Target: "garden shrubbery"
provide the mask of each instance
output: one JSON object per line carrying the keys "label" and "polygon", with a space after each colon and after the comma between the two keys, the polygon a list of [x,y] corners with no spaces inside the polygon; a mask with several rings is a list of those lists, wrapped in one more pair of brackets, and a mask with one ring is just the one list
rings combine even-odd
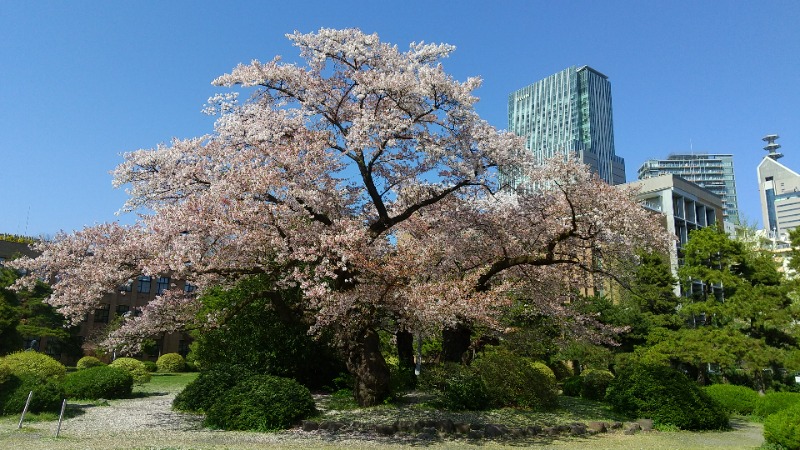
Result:
{"label": "garden shrubbery", "polygon": [[726,384],[715,384],[704,388],[705,392],[723,406],[729,413],[747,415],[752,414],[759,397],[758,393],[749,387]]}
{"label": "garden shrubbery", "polygon": [[488,350],[473,362],[472,367],[483,381],[492,404],[497,407],[514,406],[530,408],[546,409],[556,407],[558,391],[553,371],[543,363],[534,362],[527,358],[518,356],[507,350],[498,348]]}
{"label": "garden shrubbery", "polygon": [[610,371],[601,369],[587,369],[581,373],[580,377],[581,379],[581,397],[593,400],[603,400],[605,397],[607,388],[614,379],[614,375]]}
{"label": "garden shrubbery", "polygon": [[770,392],[758,398],[755,403],[753,414],[760,417],[765,418],[782,410],[787,409],[800,402],[800,393],[788,392]]}
{"label": "garden shrubbery", "polygon": [[107,365],[101,361],[97,358],[92,356],[85,356],[80,358],[76,364],[76,368],[79,370],[87,369],[92,367],[105,366]]}
{"label": "garden shrubbery", "polygon": [[225,392],[250,375],[246,371],[242,371],[231,368],[223,371],[221,367],[220,370],[214,370],[201,373],[195,380],[191,382],[177,395],[173,401],[173,408],[182,411],[202,413],[206,412]]}
{"label": "garden shrubbery", "polygon": [[131,395],[133,384],[133,378],[131,374],[123,369],[104,365],[102,366],[92,367],[68,374],[65,378],[63,384],[64,391],[67,397],[79,399],[98,399],[102,398],[109,399],[124,398]]}
{"label": "garden shrubbery", "polygon": [[562,389],[563,395],[574,397],[578,397],[581,395],[582,385],[582,378],[579,376],[572,376],[567,378],[563,380]]}
{"label": "garden shrubbery", "polygon": [[606,398],[616,411],[639,417],[652,418],[656,424],[674,426],[684,430],[707,430],[728,428],[729,415],[724,407],[715,401],[698,386],[679,372],[667,366],[644,365],[634,364],[620,371],[608,387]]}
{"label": "garden shrubbery", "polygon": [[165,372],[169,373],[182,372],[184,371],[186,366],[184,358],[180,354],[176,353],[168,353],[160,356],[156,362],[157,367],[159,372]]}
{"label": "garden shrubbery", "polygon": [[29,392],[34,391],[28,411],[36,413],[47,412],[56,412],[60,411],[62,401],[64,397],[63,391],[59,383],[51,379],[44,379],[28,374],[21,375],[10,375],[4,383],[0,384],[0,415],[19,414],[23,411]]}
{"label": "garden shrubbery", "polygon": [[66,373],[66,367],[55,359],[45,354],[34,351],[22,351],[7,355],[0,360],[0,366],[4,366],[8,368],[11,373],[17,376],[31,376],[43,381],[50,380],[60,380]]}
{"label": "garden shrubbery", "polygon": [[225,392],[219,394],[218,400],[207,410],[206,425],[227,430],[242,430],[265,431],[284,429],[316,413],[314,401],[309,390],[294,380],[267,375],[255,375],[244,380]]}
{"label": "garden shrubbery", "polygon": [[132,375],[135,384],[143,384],[149,382],[151,378],[151,374],[147,369],[145,364],[142,362],[133,358],[125,357],[115,359],[110,365],[111,367],[115,367],[123,369]]}
{"label": "garden shrubbery", "polygon": [[767,443],[779,445],[784,449],[789,450],[800,450],[800,404],[795,404],[789,407],[767,417],[764,422],[764,437]]}

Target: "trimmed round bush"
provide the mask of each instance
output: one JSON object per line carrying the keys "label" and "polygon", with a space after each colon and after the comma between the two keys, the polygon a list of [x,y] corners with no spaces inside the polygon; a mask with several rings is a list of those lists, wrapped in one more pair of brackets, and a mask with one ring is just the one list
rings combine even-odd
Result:
{"label": "trimmed round bush", "polygon": [[239,383],[224,394],[208,409],[205,421],[207,426],[228,430],[272,431],[288,428],[301,420],[316,414],[314,401],[309,390],[294,380],[267,375],[255,375]]}
{"label": "trimmed round bush", "polygon": [[581,373],[581,397],[593,400],[603,400],[605,397],[607,388],[614,379],[614,375],[609,370],[595,369],[587,369]]}
{"label": "trimmed round bush", "polygon": [[78,399],[98,399],[102,398],[109,399],[124,398],[131,395],[133,384],[133,376],[124,369],[104,365],[81,370],[68,374],[64,380],[62,386],[67,397]]}
{"label": "trimmed round bush", "polygon": [[242,372],[234,370],[232,367],[225,370],[214,370],[200,373],[198,377],[187,385],[173,400],[173,408],[177,410],[190,412],[203,413],[207,411],[223,394],[234,386],[243,379]]}
{"label": "trimmed round bush", "polygon": [[735,414],[748,415],[752,413],[759,398],[758,393],[749,387],[726,384],[714,384],[704,388],[705,392],[719,403],[730,413]]}
{"label": "trimmed round bush", "polygon": [[182,372],[184,371],[186,366],[184,358],[180,354],[176,353],[168,353],[160,356],[156,363],[159,372],[165,372],[169,373]]}
{"label": "trimmed round bush", "polygon": [[573,376],[568,378],[564,379],[562,389],[562,393],[567,396],[574,397],[579,397],[581,393],[582,383],[582,378],[579,376]]}
{"label": "trimmed round bush", "polygon": [[158,371],[158,367],[156,363],[152,361],[148,360],[146,360],[141,362],[145,365],[145,369],[150,373],[154,373]]}
{"label": "trimmed round bush", "polygon": [[38,376],[26,375],[11,375],[0,387],[0,415],[17,415],[22,413],[30,391],[34,391],[28,411],[33,413],[50,412],[59,413],[64,396],[63,391],[58,383],[52,380],[42,380]]}
{"label": "trimmed round bush", "polygon": [[655,424],[673,426],[685,430],[702,430],[723,429],[728,427],[729,416],[725,408],[714,400],[703,390],[681,373],[669,367],[662,366],[633,364],[620,371],[607,389],[606,399],[613,407],[615,411],[642,418],[652,418]]}
{"label": "trimmed round bush", "polygon": [[787,409],[800,402],[800,393],[790,392],[770,392],[762,396],[757,399],[753,410],[753,414],[760,417],[765,418],[782,410]]}
{"label": "trimmed round bush", "polygon": [[764,438],[767,443],[776,444],[787,450],[800,450],[800,404],[796,404],[788,408],[780,411],[767,417],[764,422]]}
{"label": "trimmed round bush", "polygon": [[472,363],[472,367],[480,376],[483,381],[493,405],[498,407],[515,406],[529,408],[548,409],[557,406],[558,390],[553,372],[544,363],[535,363],[527,358],[518,356],[509,351],[502,349],[493,349],[484,353]]}
{"label": "trimmed round bush", "polygon": [[76,364],[76,369],[81,370],[101,366],[106,366],[106,364],[101,361],[97,358],[92,356],[85,356],[80,358]]}
{"label": "trimmed round bush", "polygon": [[477,373],[465,367],[463,369],[453,372],[446,378],[440,398],[443,407],[450,410],[460,411],[467,410],[477,411],[487,409],[491,403],[489,394],[483,381]]}
{"label": "trimmed round bush", "polygon": [[58,380],[64,377],[66,373],[66,367],[55,359],[45,354],[34,351],[21,351],[6,356],[0,362],[0,366],[4,366],[8,368],[12,374],[19,376],[31,376],[39,379],[43,381],[50,380]]}
{"label": "trimmed round bush", "polygon": [[135,384],[143,384],[149,382],[151,378],[151,374],[146,368],[145,364],[142,362],[133,358],[126,357],[118,358],[109,365],[109,366],[123,369],[132,375]]}

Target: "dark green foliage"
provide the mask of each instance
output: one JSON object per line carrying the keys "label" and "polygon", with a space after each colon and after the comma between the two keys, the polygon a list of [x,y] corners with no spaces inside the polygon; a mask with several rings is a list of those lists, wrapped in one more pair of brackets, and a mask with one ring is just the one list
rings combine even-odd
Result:
{"label": "dark green foliage", "polygon": [[562,389],[563,395],[574,397],[579,397],[581,394],[582,384],[582,380],[581,376],[574,376],[564,379]]}
{"label": "dark green foliage", "polygon": [[637,417],[652,418],[656,424],[677,427],[684,430],[703,430],[722,429],[728,427],[729,416],[726,410],[700,388],[681,373],[669,367],[661,366],[634,364],[620,371],[608,387],[606,399],[613,407],[615,411]]}
{"label": "dark green foliage", "polygon": [[123,369],[106,366],[96,366],[74,372],[67,375],[64,380],[62,386],[67,397],[77,399],[101,399],[99,398],[111,399],[124,398],[131,395],[133,384],[133,379],[132,375]]}
{"label": "dark green foliage", "polygon": [[752,413],[759,398],[759,396],[757,392],[747,387],[727,384],[715,384],[704,388],[707,394],[723,406],[729,413],[736,414],[748,415]]}
{"label": "dark green foliage", "polygon": [[218,366],[226,367],[237,365],[253,372],[293,378],[313,389],[320,389],[330,385],[332,379],[346,369],[324,337],[316,339],[308,335],[309,324],[305,320],[304,312],[300,307],[300,293],[296,291],[275,292],[269,280],[259,277],[253,277],[242,281],[230,290],[214,289],[202,297],[204,308],[200,314],[219,313],[224,310],[229,314],[223,318],[224,326],[196,333],[190,357],[201,371],[213,370]]}
{"label": "dark green foliage", "polygon": [[767,417],[764,422],[764,438],[767,443],[780,445],[787,450],[800,450],[800,404],[796,404]]}
{"label": "dark green foliage", "polygon": [[228,390],[237,384],[237,382],[251,375],[248,371],[234,367],[224,368],[220,365],[217,370],[202,372],[195,380],[191,382],[177,395],[173,401],[173,408],[180,411],[195,412],[201,413],[206,411]]}
{"label": "dark green foliage", "polygon": [[23,411],[29,392],[34,391],[28,411],[36,413],[47,412],[56,412],[60,411],[62,401],[64,397],[63,391],[57,382],[50,380],[43,380],[37,377],[29,375],[11,375],[4,383],[0,384],[0,414],[5,415],[14,415],[19,414]]}
{"label": "dark green foliage", "polygon": [[607,388],[614,378],[614,376],[609,370],[595,369],[586,369],[580,376],[582,380],[581,387],[581,396],[584,398],[594,400],[604,400]]}
{"label": "dark green foliage", "polygon": [[156,363],[152,361],[148,360],[144,360],[146,361],[142,361],[147,372],[152,373],[156,372],[158,371],[158,367]]}
{"label": "dark green foliage", "polygon": [[92,356],[83,356],[76,364],[76,368],[79,370],[87,369],[93,367],[102,366],[107,365],[101,361],[97,358]]}
{"label": "dark green foliage", "polygon": [[759,397],[755,403],[753,414],[757,416],[766,418],[770,415],[793,406],[800,403],[800,393],[790,392],[771,392]]}
{"label": "dark green foliage", "polygon": [[185,369],[185,360],[180,354],[176,353],[168,353],[160,356],[156,363],[158,372],[169,372],[167,373],[183,372]]}
{"label": "dark green foliage", "polygon": [[494,348],[487,351],[475,360],[472,365],[483,381],[493,405],[498,407],[513,406],[541,409],[547,409],[557,406],[557,398],[558,392],[554,374],[547,366],[541,363],[536,364],[527,358],[520,357],[504,349]]}
{"label": "dark green foliage", "polygon": [[66,374],[66,367],[62,364],[46,354],[34,351],[21,351],[9,355],[0,360],[0,365],[8,367],[12,373],[18,376],[29,376],[37,378],[43,381],[50,380],[59,380]]}
{"label": "dark green foliage", "polygon": [[308,389],[293,380],[269,375],[257,375],[246,379],[227,391],[208,409],[205,422],[207,426],[228,430],[240,430],[267,431],[285,429],[300,421],[316,413],[314,401]]}

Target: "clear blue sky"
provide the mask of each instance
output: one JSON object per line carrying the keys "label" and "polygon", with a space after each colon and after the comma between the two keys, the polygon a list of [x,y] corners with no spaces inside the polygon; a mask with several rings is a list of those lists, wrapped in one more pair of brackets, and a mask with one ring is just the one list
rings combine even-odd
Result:
{"label": "clear blue sky", "polygon": [[761,222],[755,167],[763,156],[761,137],[769,133],[780,133],[784,164],[800,172],[800,1],[424,1],[202,2],[0,1],[0,232],[34,235],[50,235],[120,218],[113,214],[124,204],[125,192],[113,189],[109,173],[121,160],[120,153],[212,131],[212,120],[200,112],[207,98],[221,90],[209,82],[241,62],[270,60],[277,53],[292,61],[298,56],[283,34],[330,28],[359,27],[405,49],[411,41],[444,42],[458,46],[455,54],[445,61],[445,68],[460,80],[476,74],[484,78],[478,112],[501,130],[507,127],[507,94],[572,65],[589,65],[607,75],[612,83],[616,152],[626,160],[628,181],[634,180],[640,163],[651,157],[664,157],[671,152],[702,151],[733,154],[741,212],[751,222]]}

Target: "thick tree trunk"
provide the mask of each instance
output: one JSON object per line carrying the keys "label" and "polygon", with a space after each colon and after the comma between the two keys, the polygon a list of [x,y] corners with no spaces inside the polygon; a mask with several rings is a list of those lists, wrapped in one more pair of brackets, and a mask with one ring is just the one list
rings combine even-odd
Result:
{"label": "thick tree trunk", "polygon": [[398,331],[396,334],[396,342],[399,361],[399,368],[407,370],[414,370],[415,366],[413,343],[413,334],[408,331]]}
{"label": "thick tree trunk", "polygon": [[447,327],[442,330],[442,358],[444,362],[451,362],[462,363],[464,360],[464,355],[469,349],[471,341],[471,336],[472,332],[471,328],[466,324],[460,322],[454,327]]}
{"label": "thick tree trunk", "polygon": [[354,396],[359,406],[374,406],[382,403],[390,394],[389,384],[390,372],[381,352],[378,333],[371,329],[367,329],[352,334],[348,344],[346,365],[349,371],[355,378]]}

